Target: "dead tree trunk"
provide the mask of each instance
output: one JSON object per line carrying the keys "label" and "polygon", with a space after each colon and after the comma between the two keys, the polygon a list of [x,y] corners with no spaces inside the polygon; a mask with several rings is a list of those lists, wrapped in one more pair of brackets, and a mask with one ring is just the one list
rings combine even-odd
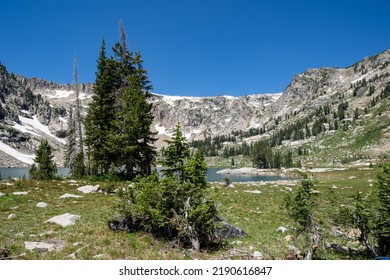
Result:
{"label": "dead tree trunk", "polygon": [[318,246],[319,241],[319,237],[318,230],[317,226],[314,226],[313,230],[313,234],[311,238],[311,242],[309,250],[305,258],[305,260],[312,260],[319,245]]}

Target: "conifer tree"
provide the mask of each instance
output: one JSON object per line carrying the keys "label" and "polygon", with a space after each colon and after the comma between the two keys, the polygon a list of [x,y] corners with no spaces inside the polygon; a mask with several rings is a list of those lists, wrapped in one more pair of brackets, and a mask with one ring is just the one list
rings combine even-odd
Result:
{"label": "conifer tree", "polygon": [[379,250],[382,255],[390,255],[390,162],[382,165],[382,172],[378,176],[378,180],[376,184],[377,194],[379,202],[378,211],[378,218],[376,224],[375,232],[378,240],[378,244]]}
{"label": "conifer tree", "polygon": [[85,172],[84,151],[84,145],[82,127],[83,120],[82,119],[81,112],[81,108],[79,92],[78,69],[77,58],[75,52],[74,59],[74,82],[76,86],[76,109],[75,120],[78,145],[77,146],[78,150],[75,159],[78,162],[75,162],[75,166],[78,166],[78,170],[76,176],[79,177],[83,176]]}
{"label": "conifer tree", "polygon": [[142,67],[142,62],[139,52],[134,59],[135,63],[133,73],[128,79],[130,84],[125,88],[123,99],[124,103],[121,125],[123,135],[120,139],[123,147],[122,155],[123,163],[126,167],[126,173],[129,178],[134,177],[134,172],[133,168],[136,167],[141,175],[147,175],[151,174],[151,167],[154,162],[156,154],[153,144],[156,140],[154,137],[156,134],[151,132],[150,127],[153,121],[154,117],[151,111],[152,105],[146,101],[149,96],[148,91],[151,87],[147,78],[146,72]]}
{"label": "conifer tree", "polygon": [[198,150],[188,159],[188,161],[184,164],[184,168],[185,180],[190,183],[197,187],[205,187],[207,186],[206,177],[207,170],[207,166],[205,163],[203,154]]}
{"label": "conifer tree", "polygon": [[56,165],[53,159],[52,149],[47,140],[43,140],[38,148],[34,162],[35,162],[31,167],[29,171],[29,175],[31,179],[42,180],[50,180],[54,179],[57,171]]}
{"label": "conifer tree", "polygon": [[115,119],[115,97],[114,92],[120,82],[115,73],[117,66],[116,61],[107,59],[106,54],[105,42],[103,38],[97,66],[96,79],[93,90],[92,98],[86,118],[86,143],[88,147],[90,160],[91,160],[94,174],[101,173],[107,173],[111,163],[116,161],[112,139],[115,132],[112,125]]}
{"label": "conifer tree", "polygon": [[64,165],[72,170],[74,164],[74,160],[77,150],[76,135],[75,126],[75,122],[73,116],[73,111],[72,106],[69,111],[68,124],[67,133],[64,157]]}
{"label": "conifer tree", "polygon": [[125,173],[130,180],[137,174],[146,175],[151,173],[151,167],[154,163],[156,154],[153,144],[156,140],[150,128],[153,121],[152,106],[148,101],[152,87],[148,79],[146,70],[143,69],[141,56],[139,52],[133,54],[128,48],[127,37],[121,21],[119,26],[120,40],[113,48],[114,56],[107,59],[105,52],[105,46],[103,41],[98,61],[98,70],[96,74],[96,81],[93,97],[87,117],[87,143],[91,159],[96,167],[103,174],[107,173],[111,163],[118,167],[125,167]]}
{"label": "conifer tree", "polygon": [[165,156],[161,162],[163,166],[168,167],[168,169],[163,170],[164,175],[169,176],[176,176],[182,183],[184,180],[184,164],[189,157],[190,153],[189,146],[186,140],[181,131],[181,127],[178,122],[174,131],[173,136],[171,140],[166,140],[168,146],[165,150]]}

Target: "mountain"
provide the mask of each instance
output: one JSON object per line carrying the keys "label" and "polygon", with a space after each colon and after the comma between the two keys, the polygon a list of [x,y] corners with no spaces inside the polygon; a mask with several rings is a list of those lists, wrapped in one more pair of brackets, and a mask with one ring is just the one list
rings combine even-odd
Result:
{"label": "mountain", "polygon": [[[237,97],[228,96],[206,97],[184,97],[153,94],[151,100],[155,119],[152,127],[158,134],[157,146],[162,147],[171,134],[176,123],[180,122],[188,141],[210,139],[219,135],[229,135],[233,132],[252,132],[242,134],[240,141],[248,143],[261,139],[278,136],[283,147],[292,147],[307,145],[319,157],[334,153],[327,141],[335,142],[331,145],[343,158],[348,157],[348,153],[368,154],[377,157],[389,148],[389,98],[386,93],[390,88],[390,50],[363,60],[347,68],[326,68],[310,69],[295,76],[282,94],[254,94]],[[62,165],[62,149],[65,142],[67,120],[69,108],[75,104],[75,91],[78,86],[84,115],[92,94],[93,84],[67,85],[53,83],[37,78],[29,78],[8,73],[5,67],[0,66],[0,166],[16,166],[31,163],[33,153],[41,138],[48,139],[54,149],[57,163]],[[310,158],[311,163],[316,164],[317,160]],[[234,144],[225,142],[225,147]],[[345,126],[341,130],[334,126]],[[260,128],[265,131],[258,134]]]}

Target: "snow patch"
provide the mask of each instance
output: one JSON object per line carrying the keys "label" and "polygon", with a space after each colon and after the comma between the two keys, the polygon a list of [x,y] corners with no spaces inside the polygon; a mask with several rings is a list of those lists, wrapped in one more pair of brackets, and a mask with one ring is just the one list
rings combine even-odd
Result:
{"label": "snow patch", "polygon": [[24,154],[18,151],[6,144],[2,142],[0,142],[0,150],[17,159],[18,160],[28,164],[33,164],[35,156],[36,155],[30,155]]}
{"label": "snow patch", "polygon": [[160,94],[154,93],[153,94],[157,96],[163,97],[163,100],[167,103],[172,106],[174,106],[176,101],[182,100],[199,101],[203,98],[199,97],[195,97],[183,96],[173,96]]}
{"label": "snow patch", "polygon": [[167,133],[166,128],[163,126],[161,126],[157,124],[156,123],[155,128],[158,134],[164,134],[170,136],[172,136],[172,134]]}
{"label": "snow patch", "polygon": [[60,90],[55,90],[55,95],[53,96],[49,96],[49,98],[55,98],[57,99],[62,98],[66,98],[70,96],[70,95],[74,93],[73,89],[72,91]]}
{"label": "snow patch", "polygon": [[222,95],[220,96],[229,100],[235,100],[239,98],[233,96],[227,95]]}
{"label": "snow patch", "polygon": [[24,126],[17,123],[12,126],[12,128],[13,128],[19,131],[24,133],[28,133],[36,136],[40,136],[37,133],[33,132],[33,129],[29,127]]}
{"label": "snow patch", "polygon": [[22,123],[24,125],[30,126],[30,128],[26,127],[27,130],[34,129],[35,131],[39,131],[44,133],[54,138],[58,141],[64,144],[66,143],[65,139],[61,139],[52,134],[49,129],[48,126],[46,126],[39,122],[39,121],[36,116],[33,116],[33,118],[26,118],[19,115],[19,119]]}
{"label": "snow patch", "polygon": [[31,115],[32,113],[26,110],[21,110],[21,112],[27,115]]}

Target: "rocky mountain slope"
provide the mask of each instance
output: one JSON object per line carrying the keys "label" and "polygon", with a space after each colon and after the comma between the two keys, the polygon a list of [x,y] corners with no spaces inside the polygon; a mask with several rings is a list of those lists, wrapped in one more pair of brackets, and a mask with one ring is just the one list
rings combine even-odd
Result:
{"label": "rocky mountain slope", "polygon": [[[348,103],[343,123],[349,120],[353,129],[346,133],[348,137],[369,131],[369,126],[376,127],[381,124],[377,144],[373,146],[371,142],[363,146],[370,151],[384,151],[389,143],[388,135],[390,134],[386,119],[390,119],[387,98],[380,98],[390,82],[390,50],[363,60],[347,68],[327,68],[311,69],[295,76],[282,94],[253,94],[240,97],[222,96],[201,98],[197,97],[183,97],[154,94],[151,99],[155,117],[153,128],[158,134],[159,140],[156,146],[161,147],[170,136],[175,126],[179,121],[188,140],[198,140],[210,136],[227,135],[234,131],[264,128],[268,132],[263,135],[255,135],[243,140],[249,142],[269,136],[283,129],[293,127],[300,120],[308,118],[310,128],[319,118],[318,113],[326,107],[330,114],[322,123],[324,135],[336,132],[333,126],[341,103]],[[75,105],[75,91],[77,85],[85,114],[91,96],[93,84],[69,85],[62,85],[36,78],[27,78],[8,73],[4,66],[0,66],[0,166],[13,166],[31,163],[33,153],[41,138],[47,138],[55,149],[57,163],[61,165],[63,145],[65,141],[68,112],[69,108]],[[300,145],[307,142],[320,140],[319,135],[299,142]],[[291,139],[282,143],[288,146],[297,145]],[[359,121],[353,122],[356,110],[360,117]],[[330,117],[333,111],[334,117]]]}

